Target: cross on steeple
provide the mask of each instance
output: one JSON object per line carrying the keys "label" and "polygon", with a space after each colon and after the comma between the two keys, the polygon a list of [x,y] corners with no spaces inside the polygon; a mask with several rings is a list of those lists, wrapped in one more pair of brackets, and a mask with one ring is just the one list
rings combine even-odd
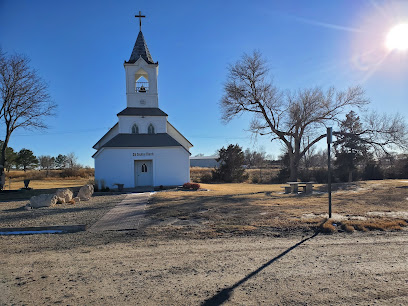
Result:
{"label": "cross on steeple", "polygon": [[135,17],[139,18],[139,22],[140,30],[141,32],[142,20],[141,22],[142,18],[143,18],[147,17],[143,15],[142,16],[141,11],[139,11],[139,15],[135,15]]}

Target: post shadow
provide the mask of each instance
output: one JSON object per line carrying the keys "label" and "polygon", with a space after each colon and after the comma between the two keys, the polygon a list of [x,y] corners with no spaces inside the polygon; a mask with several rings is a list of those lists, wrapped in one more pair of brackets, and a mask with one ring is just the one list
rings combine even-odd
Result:
{"label": "post shadow", "polygon": [[204,306],[216,306],[221,305],[228,300],[231,296],[233,290],[256,275],[264,269],[291,251],[307,241],[317,236],[318,232],[309,237],[304,239],[301,241],[290,247],[286,250],[270,260],[237,282],[231,286],[223,289],[216,294],[212,297],[204,301],[201,305]]}

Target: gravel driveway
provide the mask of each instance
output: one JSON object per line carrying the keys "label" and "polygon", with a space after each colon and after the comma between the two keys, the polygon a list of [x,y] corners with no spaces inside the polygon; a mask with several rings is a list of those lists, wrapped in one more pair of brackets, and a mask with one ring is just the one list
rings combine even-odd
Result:
{"label": "gravel driveway", "polygon": [[87,232],[62,235],[44,235],[9,237],[0,237],[0,304],[24,304],[29,305],[48,304],[83,305],[87,304],[104,305],[217,305],[270,305],[274,304],[321,305],[337,304],[348,305],[364,305],[377,303],[385,305],[406,305],[408,301],[408,231],[398,232],[377,232],[310,236],[266,237],[235,237],[211,239],[155,239],[134,236],[131,232],[107,233],[99,237]]}

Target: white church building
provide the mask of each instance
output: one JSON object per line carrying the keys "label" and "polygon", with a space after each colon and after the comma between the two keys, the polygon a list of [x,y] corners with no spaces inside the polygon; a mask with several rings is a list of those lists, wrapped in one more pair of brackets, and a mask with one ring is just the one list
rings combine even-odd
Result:
{"label": "white church building", "polygon": [[190,178],[190,164],[189,160],[191,144],[168,120],[168,115],[159,108],[158,100],[158,62],[154,62],[148,48],[141,30],[141,15],[139,12],[140,30],[129,60],[124,62],[126,77],[126,95],[127,103],[126,108],[117,114],[118,122],[92,147],[98,151],[93,156],[95,164],[95,179],[100,188],[102,185],[112,188],[117,184],[124,184],[124,188],[130,188],[148,186],[174,186],[189,182]]}

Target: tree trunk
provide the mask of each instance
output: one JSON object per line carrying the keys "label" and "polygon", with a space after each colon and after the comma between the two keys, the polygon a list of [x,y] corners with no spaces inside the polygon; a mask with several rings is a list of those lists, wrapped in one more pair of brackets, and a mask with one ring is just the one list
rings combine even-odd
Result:
{"label": "tree trunk", "polygon": [[2,147],[1,149],[0,166],[1,166],[0,169],[0,176],[4,173],[5,161],[5,155],[6,143],[4,142]]}
{"label": "tree trunk", "polygon": [[348,182],[351,183],[353,179],[352,176],[352,170],[349,170]]}
{"label": "tree trunk", "polygon": [[298,169],[300,161],[300,160],[303,155],[300,154],[300,139],[295,139],[294,148],[294,152],[293,152],[289,149],[290,169],[290,176],[289,180],[293,182],[296,182],[298,178]]}
{"label": "tree trunk", "polygon": [[0,167],[0,176],[3,175],[5,167],[6,158],[5,154],[6,150],[10,137],[10,132],[9,134],[8,129],[7,127],[7,131],[5,139],[3,145],[1,149],[1,153],[0,164],[2,167]]}
{"label": "tree trunk", "polygon": [[298,170],[299,160],[296,160],[296,158],[295,154],[289,154],[290,164],[290,168],[289,166],[290,172],[290,176],[289,181],[294,182],[296,182],[298,178]]}

